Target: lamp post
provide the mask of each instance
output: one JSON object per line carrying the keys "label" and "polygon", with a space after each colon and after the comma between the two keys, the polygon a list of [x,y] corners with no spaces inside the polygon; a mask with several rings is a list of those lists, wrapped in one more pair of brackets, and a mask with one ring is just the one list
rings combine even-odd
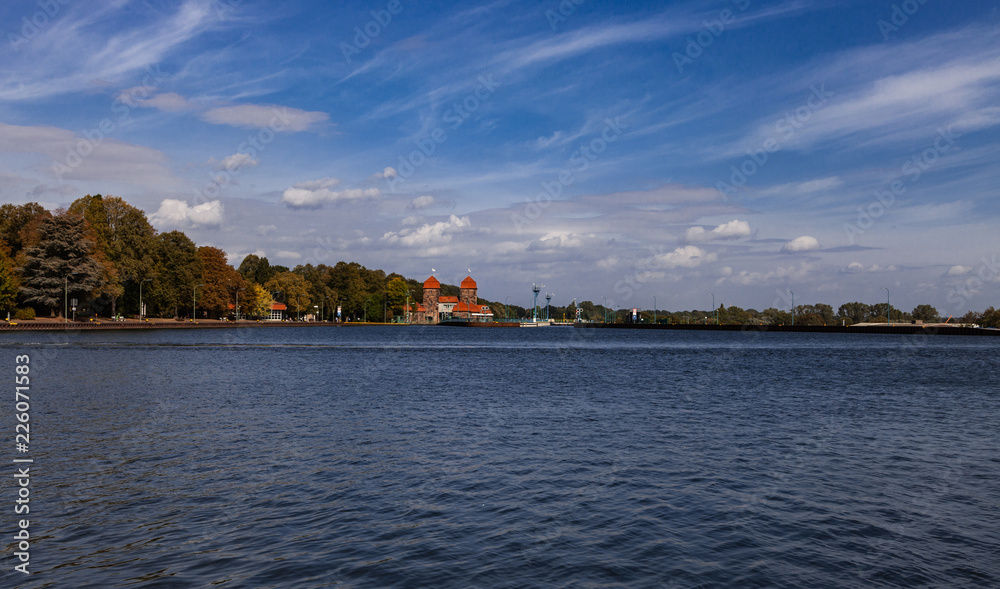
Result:
{"label": "lamp post", "polygon": [[152,279],[144,279],[140,281],[139,305],[139,319],[141,320],[144,315],[144,310],[142,302],[142,291],[143,283],[152,281]]}
{"label": "lamp post", "polygon": [[197,287],[204,286],[203,282],[202,284],[198,284],[194,285],[193,290],[193,303],[192,318],[192,322],[196,322],[196,295]]}
{"label": "lamp post", "polygon": [[68,323],[68,312],[69,308],[68,303],[68,280],[69,276],[75,275],[77,273],[68,273],[64,278],[64,323]]}
{"label": "lamp post", "polygon": [[314,309],[316,309],[317,316],[318,316],[319,310],[319,306],[315,305],[314,304]]}
{"label": "lamp post", "polygon": [[890,290],[886,287],[882,287],[883,290],[886,290],[887,294],[887,326],[891,326],[891,315],[890,294]]}
{"label": "lamp post", "polygon": [[790,293],[791,297],[791,310],[792,322],[792,326],[794,326],[795,314],[794,296],[794,292],[793,291],[789,289],[788,292]]}
{"label": "lamp post", "polygon": [[714,301],[715,301],[714,297],[714,293],[710,293],[712,297],[712,301],[713,315],[715,319],[715,323],[718,324],[717,313],[717,311],[715,311],[715,306]]}
{"label": "lamp post", "polygon": [[658,323],[657,322],[657,308],[656,297],[654,293],[652,296],[654,303],[654,324]]}
{"label": "lamp post", "polygon": [[237,323],[240,319],[240,315],[239,300],[238,296],[240,291],[245,290],[243,289],[237,289],[236,292],[235,316]]}

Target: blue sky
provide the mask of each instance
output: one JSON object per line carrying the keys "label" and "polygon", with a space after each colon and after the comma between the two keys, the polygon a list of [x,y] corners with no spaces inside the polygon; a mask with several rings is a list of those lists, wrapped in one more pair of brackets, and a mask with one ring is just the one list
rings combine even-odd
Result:
{"label": "blue sky", "polygon": [[234,265],[251,252],[283,265],[352,261],[422,279],[431,273],[456,285],[470,268],[483,297],[528,305],[531,282],[544,283],[557,304],[606,297],[612,306],[674,309],[709,308],[712,301],[749,308],[789,307],[792,290],[797,304],[885,301],[885,287],[899,308],[931,303],[948,316],[1000,304],[999,185],[1000,177],[1000,11],[995,2],[941,0],[604,2],[577,0],[473,4],[395,1],[360,3],[217,1],[157,2],[6,2],[0,10],[0,201],[63,206],[85,193],[115,194],[144,209],[158,230],[182,229],[198,243],[223,248]]}

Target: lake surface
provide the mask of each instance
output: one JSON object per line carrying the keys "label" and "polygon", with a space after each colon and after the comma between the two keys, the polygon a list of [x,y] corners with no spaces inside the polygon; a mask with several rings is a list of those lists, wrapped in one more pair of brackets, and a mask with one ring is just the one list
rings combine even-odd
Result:
{"label": "lake surface", "polygon": [[[31,354],[31,375],[31,576],[14,573],[15,487],[8,474],[2,484],[4,555],[0,585],[29,587],[965,587],[1000,586],[1000,339],[826,334],[357,326],[341,327],[0,334],[0,364],[13,376],[15,354]],[[0,414],[9,441],[3,459],[15,458],[12,393]]]}

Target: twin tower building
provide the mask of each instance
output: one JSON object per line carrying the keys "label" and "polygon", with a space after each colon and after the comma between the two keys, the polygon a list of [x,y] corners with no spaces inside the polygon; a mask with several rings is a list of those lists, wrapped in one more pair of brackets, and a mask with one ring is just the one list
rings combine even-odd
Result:
{"label": "twin tower building", "polygon": [[432,274],[423,284],[423,304],[417,304],[415,310],[407,307],[406,311],[410,316],[410,323],[435,324],[449,320],[489,322],[493,320],[493,314],[487,305],[478,305],[477,284],[471,276],[467,276],[460,284],[459,296],[441,296],[441,284]]}

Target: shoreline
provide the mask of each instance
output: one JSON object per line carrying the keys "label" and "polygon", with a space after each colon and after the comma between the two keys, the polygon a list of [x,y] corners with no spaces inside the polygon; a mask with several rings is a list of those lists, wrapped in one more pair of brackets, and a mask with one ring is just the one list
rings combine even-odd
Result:
{"label": "shoreline", "polygon": [[763,332],[829,333],[915,335],[954,335],[977,336],[1000,336],[1000,329],[934,325],[897,324],[889,325],[829,326],[756,325],[709,325],[687,324],[630,324],[624,323],[606,324],[597,323],[593,324],[575,324],[577,328],[691,330],[707,331],[748,332],[754,331]]}
{"label": "shoreline", "polygon": [[407,325],[394,323],[334,322],[243,321],[203,320],[196,321],[156,320],[95,321],[81,322],[66,322],[50,320],[37,320],[15,321],[0,323],[0,332],[11,331],[94,331],[168,329],[214,329],[235,328],[239,329],[265,327],[339,327],[369,325]]}

